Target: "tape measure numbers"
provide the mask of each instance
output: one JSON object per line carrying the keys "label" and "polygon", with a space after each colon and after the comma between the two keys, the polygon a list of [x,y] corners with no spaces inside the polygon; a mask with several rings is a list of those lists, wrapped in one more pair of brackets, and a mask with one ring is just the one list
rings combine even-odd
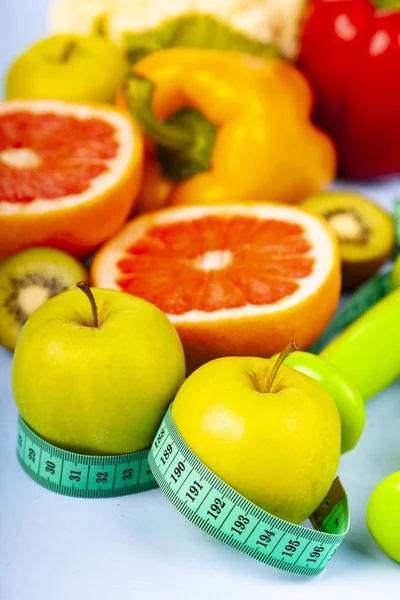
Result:
{"label": "tape measure numbers", "polygon": [[77,497],[96,498],[112,497],[131,494],[155,488],[157,484],[149,467],[148,458],[148,450],[128,454],[107,456],[96,456],[79,454],[62,450],[48,443],[35,434],[19,416],[17,435],[17,454],[19,462],[26,473],[38,483],[44,487],[60,494]]}
{"label": "tape measure numbers", "polygon": [[189,520],[211,536],[227,544],[264,563],[282,570],[303,575],[316,575],[323,570],[341,544],[349,528],[349,513],[346,495],[338,479],[334,483],[327,497],[311,518],[312,523],[318,530],[307,528],[284,521],[264,511],[249,501],[209,470],[192,451],[183,439],[174,424],[169,410],[163,420],[149,453],[149,465],[158,484],[172,504]]}

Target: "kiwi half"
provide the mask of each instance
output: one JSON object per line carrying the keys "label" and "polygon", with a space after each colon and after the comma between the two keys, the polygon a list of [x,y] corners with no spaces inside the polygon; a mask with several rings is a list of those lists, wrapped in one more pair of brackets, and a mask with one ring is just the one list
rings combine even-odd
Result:
{"label": "kiwi half", "polygon": [[0,263],[0,344],[13,352],[23,325],[30,315],[50,298],[66,290],[75,286],[78,281],[86,278],[87,274],[85,269],[78,261],[61,251],[49,248],[34,247],[14,255]]}
{"label": "kiwi half", "polygon": [[342,268],[343,290],[351,291],[375,275],[380,268],[392,255],[395,243],[395,227],[393,218],[387,212],[370,200],[358,193],[344,192],[331,192],[312,197],[302,203],[302,207],[312,210],[324,218],[332,228],[338,239],[342,261]]}

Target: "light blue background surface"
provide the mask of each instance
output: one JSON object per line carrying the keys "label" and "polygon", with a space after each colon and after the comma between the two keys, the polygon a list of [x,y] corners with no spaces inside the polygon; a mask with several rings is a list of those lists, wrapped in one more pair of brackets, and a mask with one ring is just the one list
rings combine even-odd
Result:
{"label": "light blue background surface", "polygon": [[[213,540],[189,523],[169,505],[158,490],[131,497],[102,500],[83,500],[66,498],[46,491],[29,479],[18,466],[15,456],[16,413],[10,386],[11,355],[0,347],[0,600],[118,600],[127,598],[149,600],[164,598],[168,600],[233,600],[247,598],[254,600],[327,600],[337,598],[398,600],[400,596],[400,567],[384,555],[372,540],[366,528],[364,515],[367,500],[375,485],[385,476],[400,469],[400,381],[368,403],[366,430],[357,449],[342,458],[339,473],[348,493],[351,509],[352,523],[349,535],[327,570],[315,579],[305,579],[275,571]],[[47,0],[0,0],[0,73],[4,72],[12,58],[34,40],[45,34]],[[387,183],[359,187],[388,208],[392,208],[395,195],[400,196],[399,179]]]}

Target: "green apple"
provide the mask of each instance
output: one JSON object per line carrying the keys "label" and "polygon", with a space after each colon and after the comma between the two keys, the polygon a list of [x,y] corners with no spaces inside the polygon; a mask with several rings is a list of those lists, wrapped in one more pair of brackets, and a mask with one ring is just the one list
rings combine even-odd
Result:
{"label": "green apple", "polygon": [[391,289],[394,290],[398,288],[400,288],[400,254],[395,261],[391,275],[391,279],[390,281],[391,285]]}
{"label": "green apple", "polygon": [[90,290],[82,281],[80,285],[89,298],[79,289],[69,290],[51,299],[32,314],[23,327],[16,347],[12,368],[12,383],[15,400],[21,416],[34,431],[49,442],[64,449],[87,454],[119,454],[137,451],[149,447],[166,410],[184,380],[185,374],[184,352],[177,332],[163,312],[148,302],[122,292],[99,289]]}
{"label": "green apple", "polygon": [[400,563],[400,471],[392,474],[381,481],[376,487],[372,493],[368,502],[366,515],[367,525],[372,536],[376,542],[386,554],[396,561]]}
{"label": "green apple", "polygon": [[6,99],[19,98],[46,98],[80,102],[113,102],[127,68],[126,62],[122,50],[111,41],[98,35],[86,36],[71,34],[60,34],[37,42],[14,61],[8,72],[6,80]]}
{"label": "green apple", "polygon": [[300,372],[282,364],[282,354],[279,360],[243,357],[222,358],[209,362],[190,375],[178,392],[171,409],[172,417],[179,432],[194,452],[214,473],[256,505],[278,517],[294,523],[300,523],[314,512],[329,491],[335,477],[340,456],[341,438],[340,418],[335,402],[319,384]]}

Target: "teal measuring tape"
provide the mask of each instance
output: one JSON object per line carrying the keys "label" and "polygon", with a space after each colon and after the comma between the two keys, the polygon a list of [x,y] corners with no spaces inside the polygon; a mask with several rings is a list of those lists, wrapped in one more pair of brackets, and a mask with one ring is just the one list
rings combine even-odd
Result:
{"label": "teal measuring tape", "polygon": [[165,416],[148,455],[150,467],[158,484],[171,503],[189,520],[211,536],[270,566],[297,574],[309,576],[316,575],[324,569],[342,542],[349,528],[349,512],[347,498],[338,478],[325,499],[310,520],[317,529],[311,529],[284,521],[264,511],[249,501],[209,470],[192,451],[183,439],[174,424],[169,410]]}
{"label": "teal measuring tape", "polygon": [[69,496],[91,498],[99,498],[112,497],[135,493],[155,488],[157,484],[149,467],[148,458],[148,450],[128,454],[107,456],[97,456],[78,454],[62,450],[48,443],[34,433],[19,416],[17,432],[17,455],[19,462],[24,470],[31,478],[44,487],[57,493]]}

